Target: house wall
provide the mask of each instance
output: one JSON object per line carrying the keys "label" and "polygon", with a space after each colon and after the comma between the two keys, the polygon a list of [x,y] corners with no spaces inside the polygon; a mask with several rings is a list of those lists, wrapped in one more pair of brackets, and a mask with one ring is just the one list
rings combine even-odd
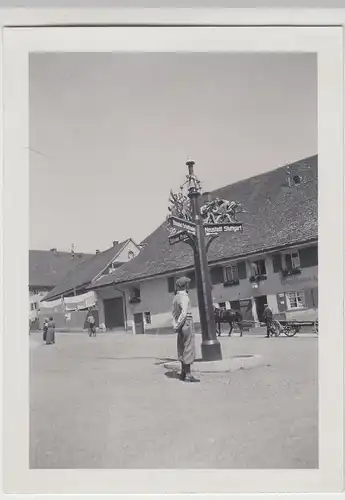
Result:
{"label": "house wall", "polygon": [[[128,319],[132,322],[134,322],[134,314],[150,312],[151,318],[151,324],[145,324],[145,329],[150,329],[171,328],[172,324],[171,309],[172,311],[172,302],[174,297],[173,293],[168,294],[168,285],[166,277],[163,277],[145,281],[140,284],[140,303],[134,304],[130,304],[127,299],[127,304]],[[190,290],[189,295],[191,303],[192,311],[195,322],[199,322],[199,315],[196,290]],[[131,296],[131,288],[127,288],[127,298]]]}
{"label": "house wall", "polygon": [[[213,285],[212,294],[217,302],[228,302],[232,301],[258,297],[263,295],[267,295],[267,303],[275,315],[279,313],[277,294],[295,291],[295,292],[318,288],[318,267],[316,266],[301,269],[301,274],[282,278],[281,273],[273,273],[273,264],[272,255],[265,255],[265,260],[267,275],[267,280],[259,282],[258,288],[254,289],[249,279],[250,275],[250,266],[249,261],[246,262],[247,272],[247,278],[240,280],[239,284],[231,287],[226,287],[222,284]],[[298,311],[286,311],[287,316],[291,318],[315,316],[315,312]]]}
{"label": "house wall", "polygon": [[[313,295],[317,295],[318,281],[318,266],[301,268],[301,274],[285,277],[279,272],[274,272],[273,261],[273,255],[267,254],[247,260],[246,265],[247,278],[240,280],[238,285],[225,287],[223,283],[212,285],[212,295],[216,302],[220,303],[225,302],[227,308],[230,308],[230,301],[244,301],[250,298],[252,305],[252,321],[258,322],[255,297],[266,296],[268,305],[277,317],[296,320],[314,320],[317,316],[317,296],[311,304],[310,296],[313,289]],[[171,327],[171,309],[174,293],[169,293],[167,276],[145,281],[140,284],[141,303],[130,305],[128,309],[131,314],[151,312],[151,325],[145,325],[146,329],[157,329]],[[251,275],[251,260],[256,260],[264,257],[266,269],[267,279],[259,282],[258,288],[254,288],[249,279]],[[285,294],[289,292],[300,292],[305,291],[308,306],[304,309],[287,310]],[[196,289],[189,291],[195,322],[199,323]],[[280,293],[284,298],[285,306],[278,303],[284,300],[279,297]],[[223,264],[224,269],[228,264]],[[305,245],[300,247],[305,248]]]}
{"label": "house wall", "polygon": [[32,330],[39,329],[39,319],[40,307],[40,303],[44,298],[47,295],[48,291],[46,290],[42,291],[34,290],[36,291],[29,290],[29,319],[32,324]]}
{"label": "house wall", "polygon": [[[254,322],[258,322],[255,297],[267,296],[267,303],[277,317],[283,316],[287,319],[306,320],[314,320],[317,316],[317,305],[313,306],[308,299],[306,309],[286,310],[286,304],[285,293],[304,291],[310,295],[308,291],[313,290],[314,295],[317,294],[318,280],[318,266],[302,268],[300,274],[283,278],[280,272],[274,272],[272,255],[267,254],[257,258],[264,258],[266,267],[267,279],[259,282],[258,288],[254,289],[249,279],[251,275],[251,269],[250,260],[246,261],[247,278],[240,280],[238,285],[225,287],[223,283],[212,285],[212,295],[216,302],[225,302],[228,309],[231,301],[244,301],[248,298],[251,302],[252,308],[250,316]],[[165,329],[171,329],[172,321],[171,312],[174,293],[168,291],[168,277],[166,276],[146,280],[136,284],[120,286],[126,293],[126,308],[129,331],[135,333],[134,314],[150,313],[151,324],[144,322],[145,331],[159,331]],[[196,289],[191,289],[189,293],[194,321],[200,323]],[[119,292],[114,291],[114,287],[106,287],[98,292],[100,298],[107,298],[119,296]],[[140,289],[140,302],[131,305],[130,301],[134,287]],[[284,301],[285,306],[279,303]]]}

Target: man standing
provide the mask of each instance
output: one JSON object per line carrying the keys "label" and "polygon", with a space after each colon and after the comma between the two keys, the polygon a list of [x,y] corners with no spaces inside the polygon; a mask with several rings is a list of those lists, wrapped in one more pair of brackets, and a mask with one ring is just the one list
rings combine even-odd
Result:
{"label": "man standing", "polygon": [[176,280],[176,294],[173,301],[173,308],[172,312],[173,322],[173,328],[176,333],[177,331],[177,346],[178,358],[181,363],[181,380],[188,382],[194,382],[198,381],[191,375],[191,365],[195,359],[195,342],[193,320],[190,308],[190,300],[188,296],[188,290],[191,279],[185,277],[181,277]]}
{"label": "man standing", "polygon": [[93,315],[92,312],[92,308],[89,308],[89,311],[87,319],[89,333],[89,337],[94,336],[96,336],[95,320]]}
{"label": "man standing", "polygon": [[265,308],[263,314],[264,322],[265,322],[267,327],[267,331],[266,338],[270,337],[270,334],[272,330],[272,325],[273,315],[272,311],[268,306],[268,304],[265,304]]}

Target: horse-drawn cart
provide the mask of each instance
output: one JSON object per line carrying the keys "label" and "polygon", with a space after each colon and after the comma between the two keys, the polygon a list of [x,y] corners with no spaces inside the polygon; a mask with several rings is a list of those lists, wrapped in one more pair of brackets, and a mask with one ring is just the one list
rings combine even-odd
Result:
{"label": "horse-drawn cart", "polygon": [[318,320],[314,321],[300,321],[280,320],[274,319],[272,323],[272,331],[273,335],[278,336],[282,333],[289,337],[293,337],[295,335],[300,331],[302,327],[312,327],[313,333],[318,333]]}

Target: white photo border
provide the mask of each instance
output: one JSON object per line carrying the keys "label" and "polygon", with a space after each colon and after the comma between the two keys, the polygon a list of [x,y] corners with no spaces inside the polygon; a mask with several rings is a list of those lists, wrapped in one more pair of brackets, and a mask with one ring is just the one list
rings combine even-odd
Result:
{"label": "white photo border", "polygon": [[[4,327],[3,331],[4,377],[4,488],[6,493],[81,493],[85,494],[120,493],[180,493],[341,492],[343,487],[343,285],[344,270],[343,261],[344,238],[343,195],[344,191],[343,156],[343,27],[200,27],[196,29],[184,27],[158,27],[42,28],[4,28],[3,33],[3,107],[4,111],[3,228]],[[29,346],[27,313],[28,305],[28,245],[29,237],[28,201],[29,193],[28,86],[29,52],[107,52],[111,51],[132,52],[195,51],[212,52],[316,52],[318,59],[319,207],[319,317],[320,327],[319,348],[319,470],[43,470],[30,470],[28,463],[28,382],[29,378],[28,361]],[[328,312],[332,310],[332,330],[328,331]]]}

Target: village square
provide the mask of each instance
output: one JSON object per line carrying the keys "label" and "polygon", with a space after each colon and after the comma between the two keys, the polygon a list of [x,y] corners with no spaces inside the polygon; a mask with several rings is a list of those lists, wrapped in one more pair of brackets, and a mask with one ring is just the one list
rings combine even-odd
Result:
{"label": "village square", "polygon": [[29,468],[38,469],[313,469],[319,466],[318,339],[319,332],[318,121],[318,64],[314,53],[225,52],[116,52],[36,53],[30,54],[29,235],[28,326],[29,362]]}
{"label": "village square", "polygon": [[[92,256],[60,253],[54,248],[44,256],[69,268],[55,284],[47,272],[42,277],[41,290],[38,281],[30,284],[30,467],[35,468],[313,468],[318,465],[317,376],[317,156],[220,189],[217,193],[204,193],[194,170],[194,162],[187,162],[188,173],[179,193],[170,192],[168,215],[161,226],[139,245],[132,239],[114,243],[109,249]],[[33,280],[40,275],[37,262],[36,269],[30,268]],[[285,223],[284,231],[278,231],[283,219]]]}

